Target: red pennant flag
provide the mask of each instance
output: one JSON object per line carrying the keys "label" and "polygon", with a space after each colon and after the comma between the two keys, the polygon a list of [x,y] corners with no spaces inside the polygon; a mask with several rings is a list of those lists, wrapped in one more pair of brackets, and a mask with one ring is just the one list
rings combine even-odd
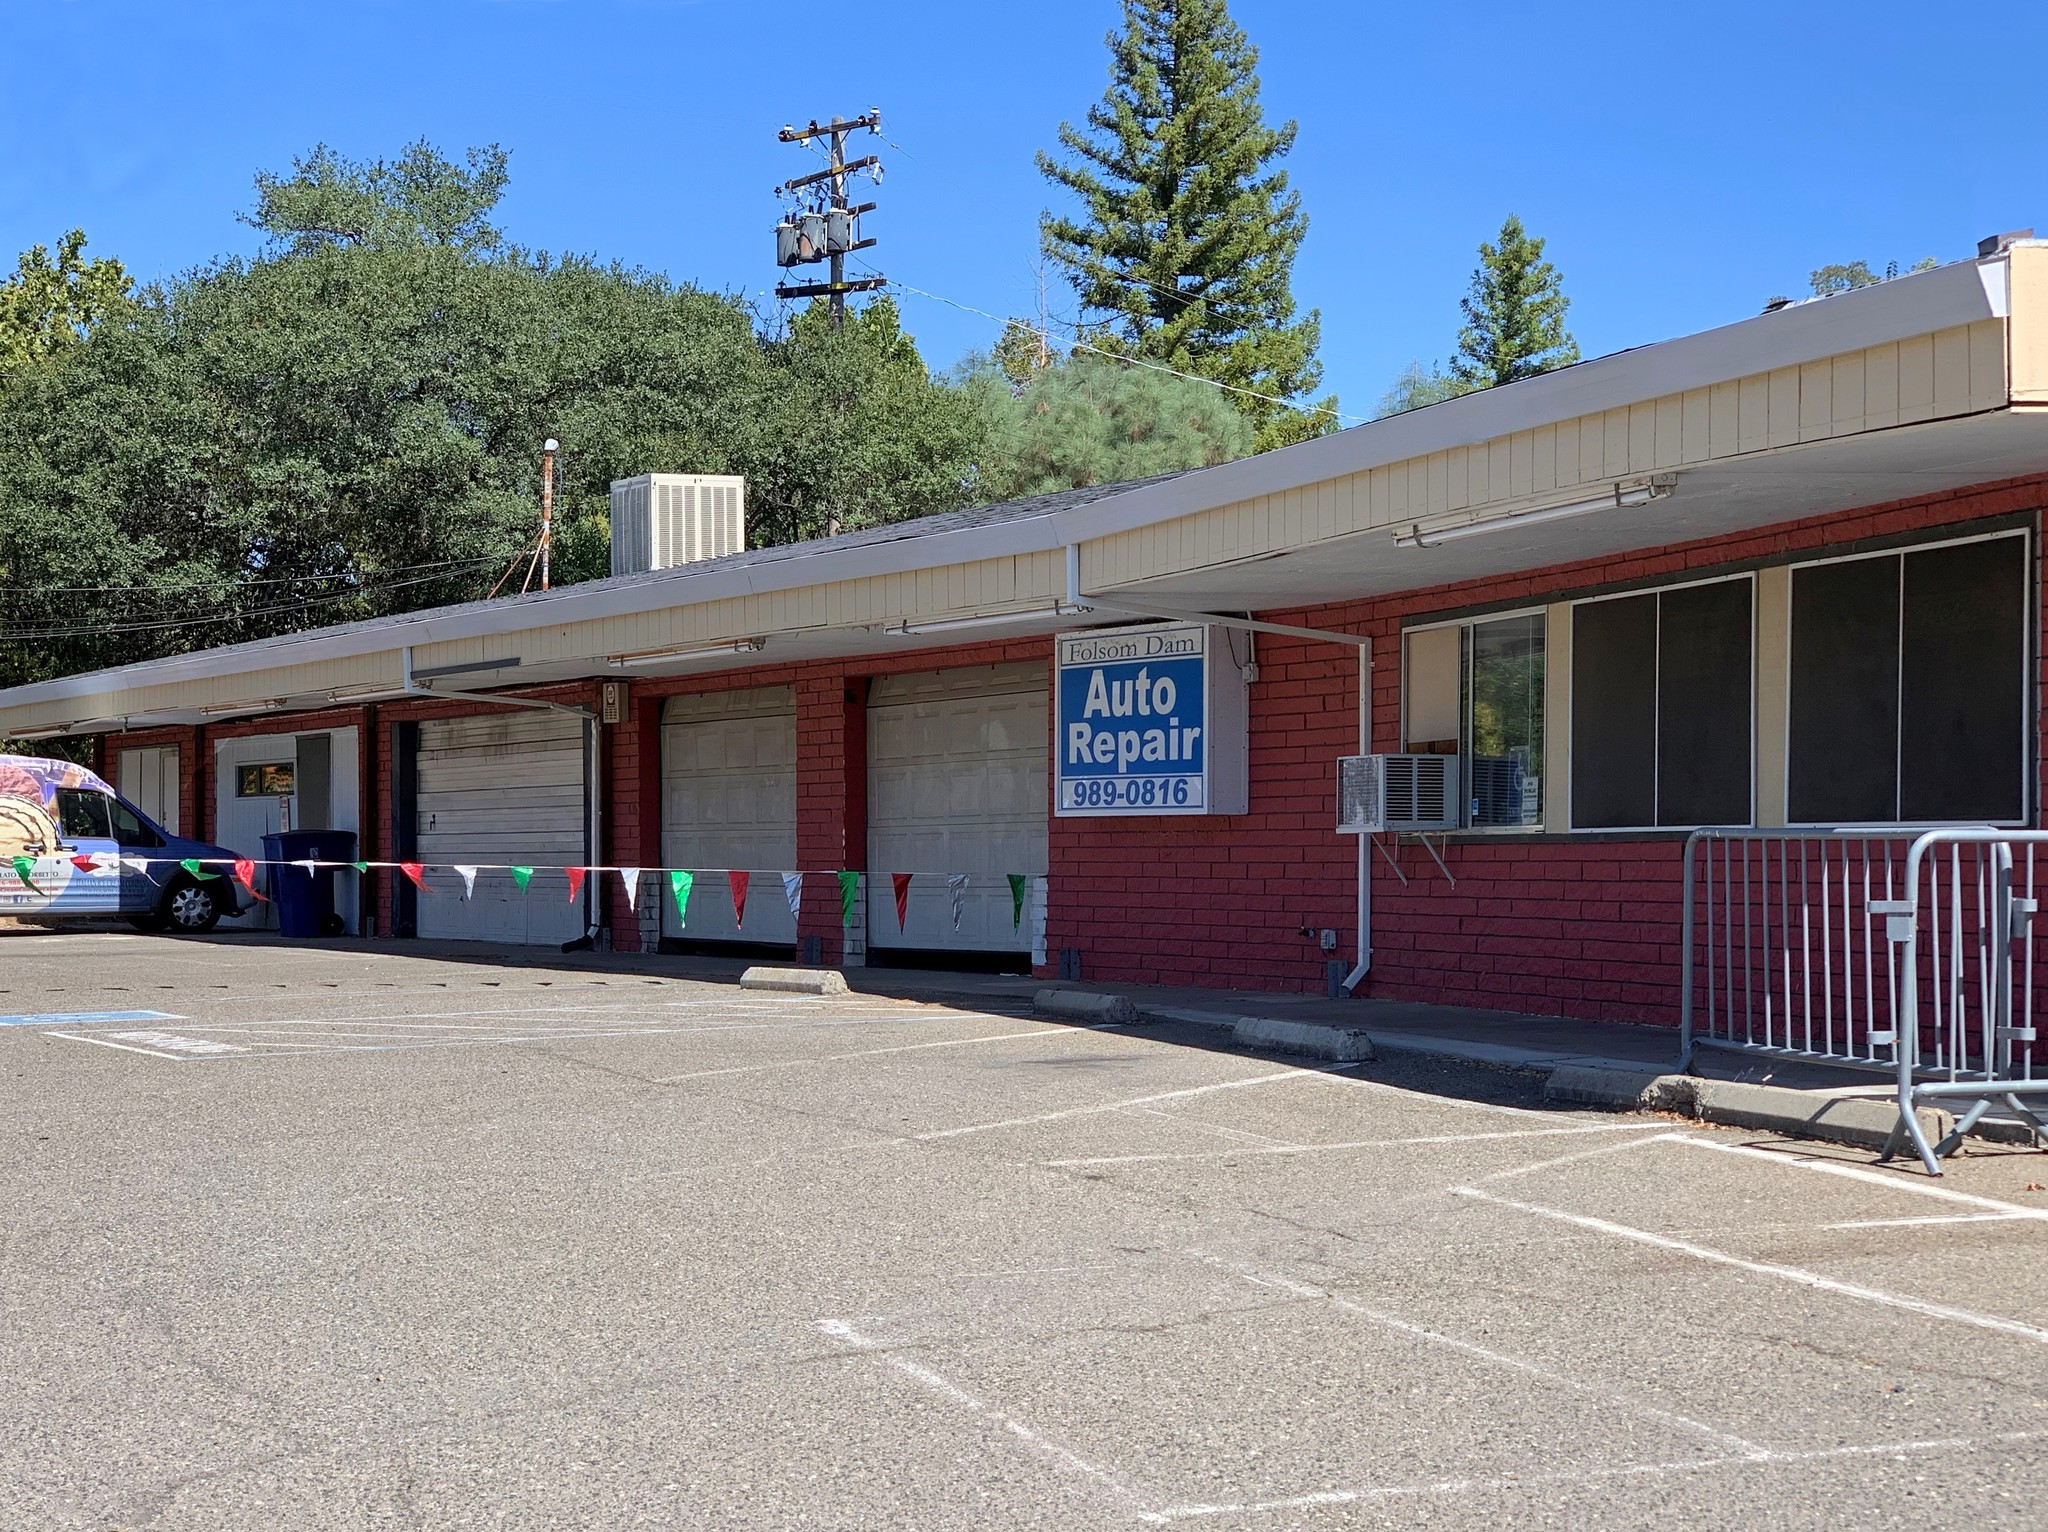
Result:
{"label": "red pennant flag", "polygon": [[903,931],[907,917],[907,907],[912,875],[908,873],[894,873],[892,876],[896,909],[899,922],[899,932]]}
{"label": "red pennant flag", "polygon": [[580,867],[565,868],[569,886],[569,902],[574,902],[580,897],[585,881],[588,869]]}
{"label": "red pennant flag", "polygon": [[407,878],[422,892],[431,893],[432,891],[424,882],[424,865],[416,862],[401,862],[397,865]]}
{"label": "red pennant flag", "polygon": [[71,864],[82,872],[91,873],[98,870],[98,865],[93,854],[78,854],[70,858]]}
{"label": "red pennant flag", "polygon": [[245,858],[235,859],[233,866],[234,877],[243,885],[254,898],[261,902],[269,902],[267,898],[254,888],[253,877],[255,866],[253,860]]}
{"label": "red pennant flag", "polygon": [[751,874],[745,871],[728,870],[727,875],[736,916],[736,923],[742,930],[744,925],[744,916]]}

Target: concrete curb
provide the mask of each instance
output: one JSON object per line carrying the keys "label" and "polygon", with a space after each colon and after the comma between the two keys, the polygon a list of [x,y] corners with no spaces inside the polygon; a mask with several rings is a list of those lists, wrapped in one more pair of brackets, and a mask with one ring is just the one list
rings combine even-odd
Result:
{"label": "concrete curb", "polygon": [[1377,1058],[1372,1039],[1362,1030],[1264,1017],[1247,1017],[1238,1018],[1232,1025],[1233,1040],[1241,1045],[1291,1053],[1338,1062],[1365,1062]]}
{"label": "concrete curb", "polygon": [[[1742,1082],[1702,1079],[1695,1081],[1695,1116],[1704,1121],[1869,1147],[1883,1147],[1898,1119],[1896,1096],[1865,1091],[1811,1091]],[[1923,1107],[1919,1113],[1921,1125],[1933,1142],[1945,1137],[1954,1123],[1949,1112]]]}
{"label": "concrete curb", "polygon": [[744,989],[825,996],[841,996],[849,993],[849,987],[843,974],[838,970],[750,967],[741,974],[738,984]]}
{"label": "concrete curb", "polygon": [[1034,997],[1034,1009],[1043,1014],[1107,1025],[1130,1025],[1140,1020],[1137,1007],[1127,996],[1054,988],[1039,989]]}
{"label": "concrete curb", "polygon": [[1545,1084],[1545,1100],[1556,1104],[1598,1107],[1623,1111],[1670,1111],[1692,1116],[1695,1105],[1695,1089],[1701,1082],[1692,1077],[1645,1069],[1593,1064],[1569,1064],[1553,1069]]}

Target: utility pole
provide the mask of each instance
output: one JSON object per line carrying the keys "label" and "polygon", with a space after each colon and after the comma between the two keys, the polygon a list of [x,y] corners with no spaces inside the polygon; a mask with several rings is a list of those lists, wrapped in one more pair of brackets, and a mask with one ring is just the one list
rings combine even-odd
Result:
{"label": "utility pole", "polygon": [[847,281],[844,260],[849,253],[874,246],[877,240],[858,238],[858,218],[876,207],[874,201],[852,206],[848,191],[849,177],[866,170],[878,183],[882,174],[878,155],[847,161],[845,153],[847,135],[861,128],[879,135],[880,112],[874,109],[850,121],[835,116],[823,126],[813,119],[802,129],[786,126],[777,134],[780,142],[806,144],[815,138],[829,139],[830,156],[828,168],[786,182],[774,189],[781,197],[806,192],[808,204],[777,226],[777,262],[784,268],[829,261],[829,280],[822,283],[778,284],[775,295],[783,299],[828,297],[833,330],[843,328],[846,294],[875,290],[887,285],[882,276]]}
{"label": "utility pole", "polygon": [[548,591],[551,585],[551,552],[553,521],[553,500],[555,457],[559,445],[556,439],[548,438],[543,444],[541,494],[541,523],[539,547],[541,590]]}

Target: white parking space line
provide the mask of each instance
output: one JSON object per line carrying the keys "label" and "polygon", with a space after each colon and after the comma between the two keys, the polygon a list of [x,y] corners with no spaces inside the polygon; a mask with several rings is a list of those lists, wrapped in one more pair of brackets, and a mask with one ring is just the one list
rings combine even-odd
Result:
{"label": "white parking space line", "polygon": [[1471,1185],[1450,1188],[1453,1194],[1599,1233],[1801,1285],[1943,1321],[2016,1336],[2048,1345],[2048,1330],[2024,1322],[1909,1297],[1843,1281],[1802,1268],[1751,1260],[1734,1254],[1603,1219],[1496,1196]]}
{"label": "white parking space line", "polygon": [[[1595,1126],[1548,1128],[1305,1144],[1277,1143],[1270,1145],[1248,1144],[1239,1148],[1178,1153],[1145,1154],[1047,1160],[1038,1162],[1048,1167],[1073,1167],[1206,1160],[1270,1155],[1277,1156],[1316,1154],[1373,1149],[1515,1140],[1530,1138],[1561,1137],[1645,1131],[1640,1124],[1604,1124]],[[1201,1126],[1174,1114],[1160,1113],[1179,1124]]]}
{"label": "white parking space line", "polygon": [[665,1084],[794,1068],[932,1049],[960,1047],[1024,1039],[1054,1041],[1086,1036],[1089,1032],[1106,1029],[1045,1026],[1033,1030],[892,1046],[805,1058],[693,1072],[658,1078],[649,1083]]}
{"label": "white parking space line", "polygon": [[1724,1143],[1681,1132],[1667,1132],[1652,1140],[1750,1158],[1790,1168],[1830,1175],[1930,1198],[1996,1212],[2014,1219],[2048,1221],[2048,1209],[2032,1208],[1995,1199],[1961,1192],[1903,1174],[1881,1172],[1798,1152],[1780,1153],[1737,1144]]}
{"label": "white parking space line", "polygon": [[1987,1450],[2038,1441],[2048,1436],[2045,1432],[2014,1432],[1972,1437],[1911,1440],[1794,1451],[1776,1451],[1689,1460],[1643,1463],[1593,1469],[1544,1471],[1406,1484],[1371,1485],[1350,1489],[1322,1490],[1292,1497],[1211,1504],[1189,1504],[1136,1514],[1138,1520],[1156,1524],[1192,1519],[1356,1504],[1410,1497],[1451,1497],[1496,1491],[1521,1492],[1533,1487],[1584,1484],[1617,1479],[1678,1476],[1729,1467],[1812,1464],[1829,1460]]}
{"label": "white parking space line", "polygon": [[[924,1132],[913,1136],[914,1141],[932,1141],[983,1133],[1013,1127],[1030,1126],[1091,1115],[1124,1111],[1162,1101],[1186,1099],[1216,1092],[1256,1086],[1284,1080],[1311,1078],[1326,1072],[1298,1068],[1089,1106]],[[1357,1067],[1349,1063],[1331,1066],[1340,1070]]]}
{"label": "white parking space line", "polygon": [[1154,1500],[1139,1493],[1110,1471],[1088,1461],[1036,1431],[1013,1416],[981,1400],[933,1370],[859,1333],[845,1321],[825,1318],[816,1325],[824,1333],[878,1359],[971,1412],[994,1421],[1041,1456],[1067,1470],[1084,1475],[1129,1505],[1157,1504]]}
{"label": "white parking space line", "polygon": [[1191,1252],[1199,1259],[1231,1272],[1247,1282],[1321,1303],[1391,1330],[1592,1397],[1627,1412],[1659,1419],[1756,1460],[1768,1456],[1768,1448],[1640,1398],[1579,1380],[1539,1363],[1440,1332],[1283,1274],[1247,1267],[1200,1252]]}

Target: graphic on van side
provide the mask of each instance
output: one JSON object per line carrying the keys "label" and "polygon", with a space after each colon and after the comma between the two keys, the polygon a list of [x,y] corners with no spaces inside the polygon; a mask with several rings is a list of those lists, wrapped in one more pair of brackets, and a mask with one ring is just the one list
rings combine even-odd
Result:
{"label": "graphic on van side", "polygon": [[[74,763],[52,759],[14,757],[0,762],[0,907],[44,909],[64,892],[78,871],[65,857],[54,855],[54,848],[62,842],[55,798],[60,788],[106,791],[105,784],[91,771]],[[16,857],[38,858],[28,879],[22,878],[15,862]]]}

